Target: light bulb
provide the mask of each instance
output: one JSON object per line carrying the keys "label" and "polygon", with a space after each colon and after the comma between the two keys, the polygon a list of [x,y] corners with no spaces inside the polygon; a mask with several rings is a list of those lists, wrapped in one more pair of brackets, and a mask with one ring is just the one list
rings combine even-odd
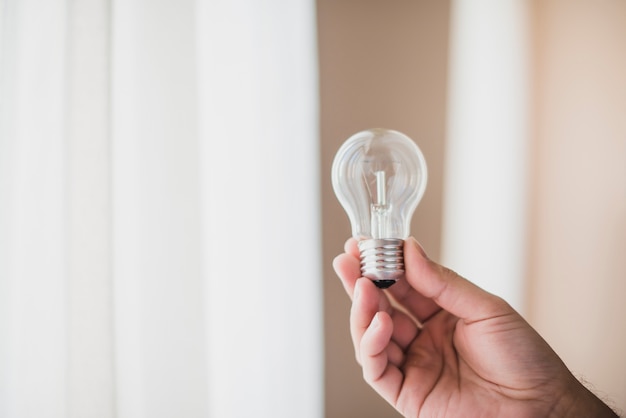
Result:
{"label": "light bulb", "polygon": [[340,148],[335,157],[332,168],[332,181],[335,194],[348,215],[351,224],[353,237],[357,239],[361,260],[361,272],[363,276],[373,280],[378,288],[387,288],[404,276],[403,243],[410,233],[410,223],[413,213],[424,193],[427,181],[427,169],[424,157],[417,145],[407,136],[397,131],[382,129],[371,129],[357,133],[349,138]]}

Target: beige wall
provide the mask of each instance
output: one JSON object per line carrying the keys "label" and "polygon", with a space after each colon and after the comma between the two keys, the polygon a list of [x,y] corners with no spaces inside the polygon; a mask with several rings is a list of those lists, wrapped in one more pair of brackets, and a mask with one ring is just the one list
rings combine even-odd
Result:
{"label": "beige wall", "polygon": [[626,410],[626,2],[620,0],[552,1],[535,1],[535,139],[534,144],[532,228],[529,249],[529,319],[562,357],[575,374],[591,382],[596,393],[611,399],[622,411]]}
{"label": "beige wall", "polygon": [[429,184],[424,198],[413,218],[413,232],[435,258],[439,258],[441,219],[441,193],[446,86],[448,19],[448,2],[439,0],[418,1],[412,0],[318,0],[321,106],[323,231],[324,289],[326,345],[326,417],[373,417],[396,416],[395,412],[362,381],[361,372],[355,361],[348,327],[349,301],[331,267],[332,258],[342,250],[344,242],[350,233],[348,220],[333,194],[330,182],[330,167],[335,153],[343,141],[355,132],[372,127],[384,127],[399,130],[413,138],[423,151],[429,166]]}

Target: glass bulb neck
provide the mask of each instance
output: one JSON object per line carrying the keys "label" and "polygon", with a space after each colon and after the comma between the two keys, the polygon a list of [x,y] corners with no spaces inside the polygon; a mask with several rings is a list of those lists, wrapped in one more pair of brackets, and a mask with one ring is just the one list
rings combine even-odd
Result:
{"label": "glass bulb neck", "polygon": [[363,276],[370,279],[380,288],[386,288],[394,284],[396,281],[404,276],[404,263],[403,250],[404,240],[392,238],[386,238],[382,239],[368,239],[359,241],[358,245],[360,253],[361,263],[361,272]]}

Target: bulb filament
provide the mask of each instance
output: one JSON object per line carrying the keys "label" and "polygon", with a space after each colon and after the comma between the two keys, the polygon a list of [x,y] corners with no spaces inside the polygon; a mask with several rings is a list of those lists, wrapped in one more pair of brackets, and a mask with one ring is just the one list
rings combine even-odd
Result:
{"label": "bulb filament", "polygon": [[383,208],[386,204],[386,177],[384,171],[376,171],[375,173],[377,185],[377,206],[382,206]]}
{"label": "bulb filament", "polygon": [[386,193],[386,175],[384,171],[375,171],[376,185],[376,202],[372,204],[372,217],[371,219],[372,223],[371,230],[374,238],[381,238],[386,237],[387,230],[386,225],[388,221],[387,216],[388,209]]}

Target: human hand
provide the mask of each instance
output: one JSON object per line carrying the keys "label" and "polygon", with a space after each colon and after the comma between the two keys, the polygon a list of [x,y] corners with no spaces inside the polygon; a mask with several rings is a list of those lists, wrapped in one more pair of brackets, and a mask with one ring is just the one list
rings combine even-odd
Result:
{"label": "human hand", "polygon": [[566,417],[615,417],[614,412],[580,384],[550,347],[528,323],[503,300],[481,289],[452,271],[430,260],[416,241],[410,238],[405,241],[404,250],[406,278],[384,291],[377,288],[369,279],[361,278],[358,249],[354,238],[347,241],[344,253],[335,258],[333,265],[353,303],[350,315],[350,329],[357,359],[363,370],[364,379],[386,400],[405,416],[487,417]]}

